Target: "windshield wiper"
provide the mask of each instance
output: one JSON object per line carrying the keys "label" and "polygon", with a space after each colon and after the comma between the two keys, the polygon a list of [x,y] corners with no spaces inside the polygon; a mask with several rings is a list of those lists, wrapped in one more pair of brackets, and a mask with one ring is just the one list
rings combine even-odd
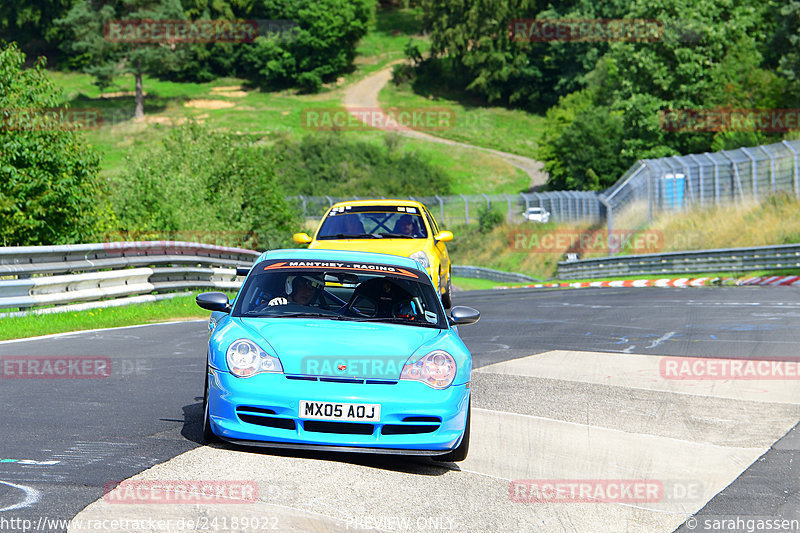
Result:
{"label": "windshield wiper", "polygon": [[311,312],[301,312],[279,313],[265,313],[263,309],[259,311],[249,311],[242,316],[254,316],[274,318],[323,318],[335,320],[343,320],[347,318],[339,314],[334,314]]}
{"label": "windshield wiper", "polygon": [[439,328],[438,323],[434,323],[422,321],[414,321],[397,317],[387,317],[383,318],[377,317],[357,317],[348,319],[359,322],[380,322],[404,324],[408,325],[426,327],[434,327]]}
{"label": "windshield wiper", "polygon": [[380,234],[371,233],[349,234],[341,233],[337,233],[339,234],[321,236],[318,238],[323,239],[344,239],[367,238],[382,238]]}
{"label": "windshield wiper", "polygon": [[409,235],[397,233],[390,233],[382,232],[378,234],[382,237],[395,238],[404,238],[411,239],[415,237]]}

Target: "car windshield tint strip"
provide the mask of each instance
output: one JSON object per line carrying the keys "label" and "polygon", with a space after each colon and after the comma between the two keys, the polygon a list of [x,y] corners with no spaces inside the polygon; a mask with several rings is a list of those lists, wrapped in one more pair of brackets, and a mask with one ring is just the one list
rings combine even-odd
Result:
{"label": "car windshield tint strip", "polygon": [[341,271],[367,272],[384,274],[390,276],[400,276],[415,279],[420,279],[420,276],[412,271],[403,268],[386,265],[359,263],[331,262],[324,261],[283,261],[264,266],[262,271],[289,270],[301,270],[308,269],[316,271],[328,271],[330,270]]}

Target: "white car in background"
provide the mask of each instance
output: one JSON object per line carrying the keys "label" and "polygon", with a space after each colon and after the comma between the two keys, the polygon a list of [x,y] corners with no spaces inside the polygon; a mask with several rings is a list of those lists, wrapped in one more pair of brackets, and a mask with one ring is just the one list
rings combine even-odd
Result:
{"label": "white car in background", "polygon": [[523,214],[523,218],[531,222],[546,223],[549,221],[550,216],[550,212],[541,207],[529,207]]}

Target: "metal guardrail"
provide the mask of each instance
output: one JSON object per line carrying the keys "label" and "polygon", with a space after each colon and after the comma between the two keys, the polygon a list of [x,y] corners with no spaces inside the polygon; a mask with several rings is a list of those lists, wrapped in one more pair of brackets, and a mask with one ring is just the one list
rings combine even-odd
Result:
{"label": "metal guardrail", "polygon": [[453,265],[451,271],[453,276],[477,279],[484,279],[505,282],[540,282],[541,280],[519,273],[499,271],[492,269],[473,266],[463,266]]}
{"label": "metal guardrail", "polygon": [[765,270],[800,269],[800,244],[745,248],[721,249],[636,255],[581,260],[558,263],[558,277],[565,280],[574,279],[650,274],[686,274],[706,272],[741,272]]}
{"label": "metal guardrail", "polygon": [[197,243],[162,241],[144,241],[32,247],[0,247],[0,309],[18,308],[24,310],[39,306],[72,304],[76,302],[95,302],[100,300],[200,288],[235,290],[241,286],[241,280],[237,278],[236,267],[252,265],[259,252],[250,250]]}

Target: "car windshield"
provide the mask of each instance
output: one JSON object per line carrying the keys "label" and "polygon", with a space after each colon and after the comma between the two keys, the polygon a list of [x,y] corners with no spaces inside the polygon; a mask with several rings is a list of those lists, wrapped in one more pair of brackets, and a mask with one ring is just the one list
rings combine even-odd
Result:
{"label": "car windshield", "polygon": [[244,285],[236,302],[233,315],[241,317],[302,318],[316,318],[345,321],[382,322],[443,329],[447,328],[447,322],[437,294],[426,275],[419,270],[379,264],[331,261],[269,260],[256,265]]}
{"label": "car windshield", "polygon": [[405,238],[423,239],[428,237],[428,233],[422,215],[417,207],[391,206],[340,206],[332,209],[323,222],[317,236],[318,240],[346,239]]}

